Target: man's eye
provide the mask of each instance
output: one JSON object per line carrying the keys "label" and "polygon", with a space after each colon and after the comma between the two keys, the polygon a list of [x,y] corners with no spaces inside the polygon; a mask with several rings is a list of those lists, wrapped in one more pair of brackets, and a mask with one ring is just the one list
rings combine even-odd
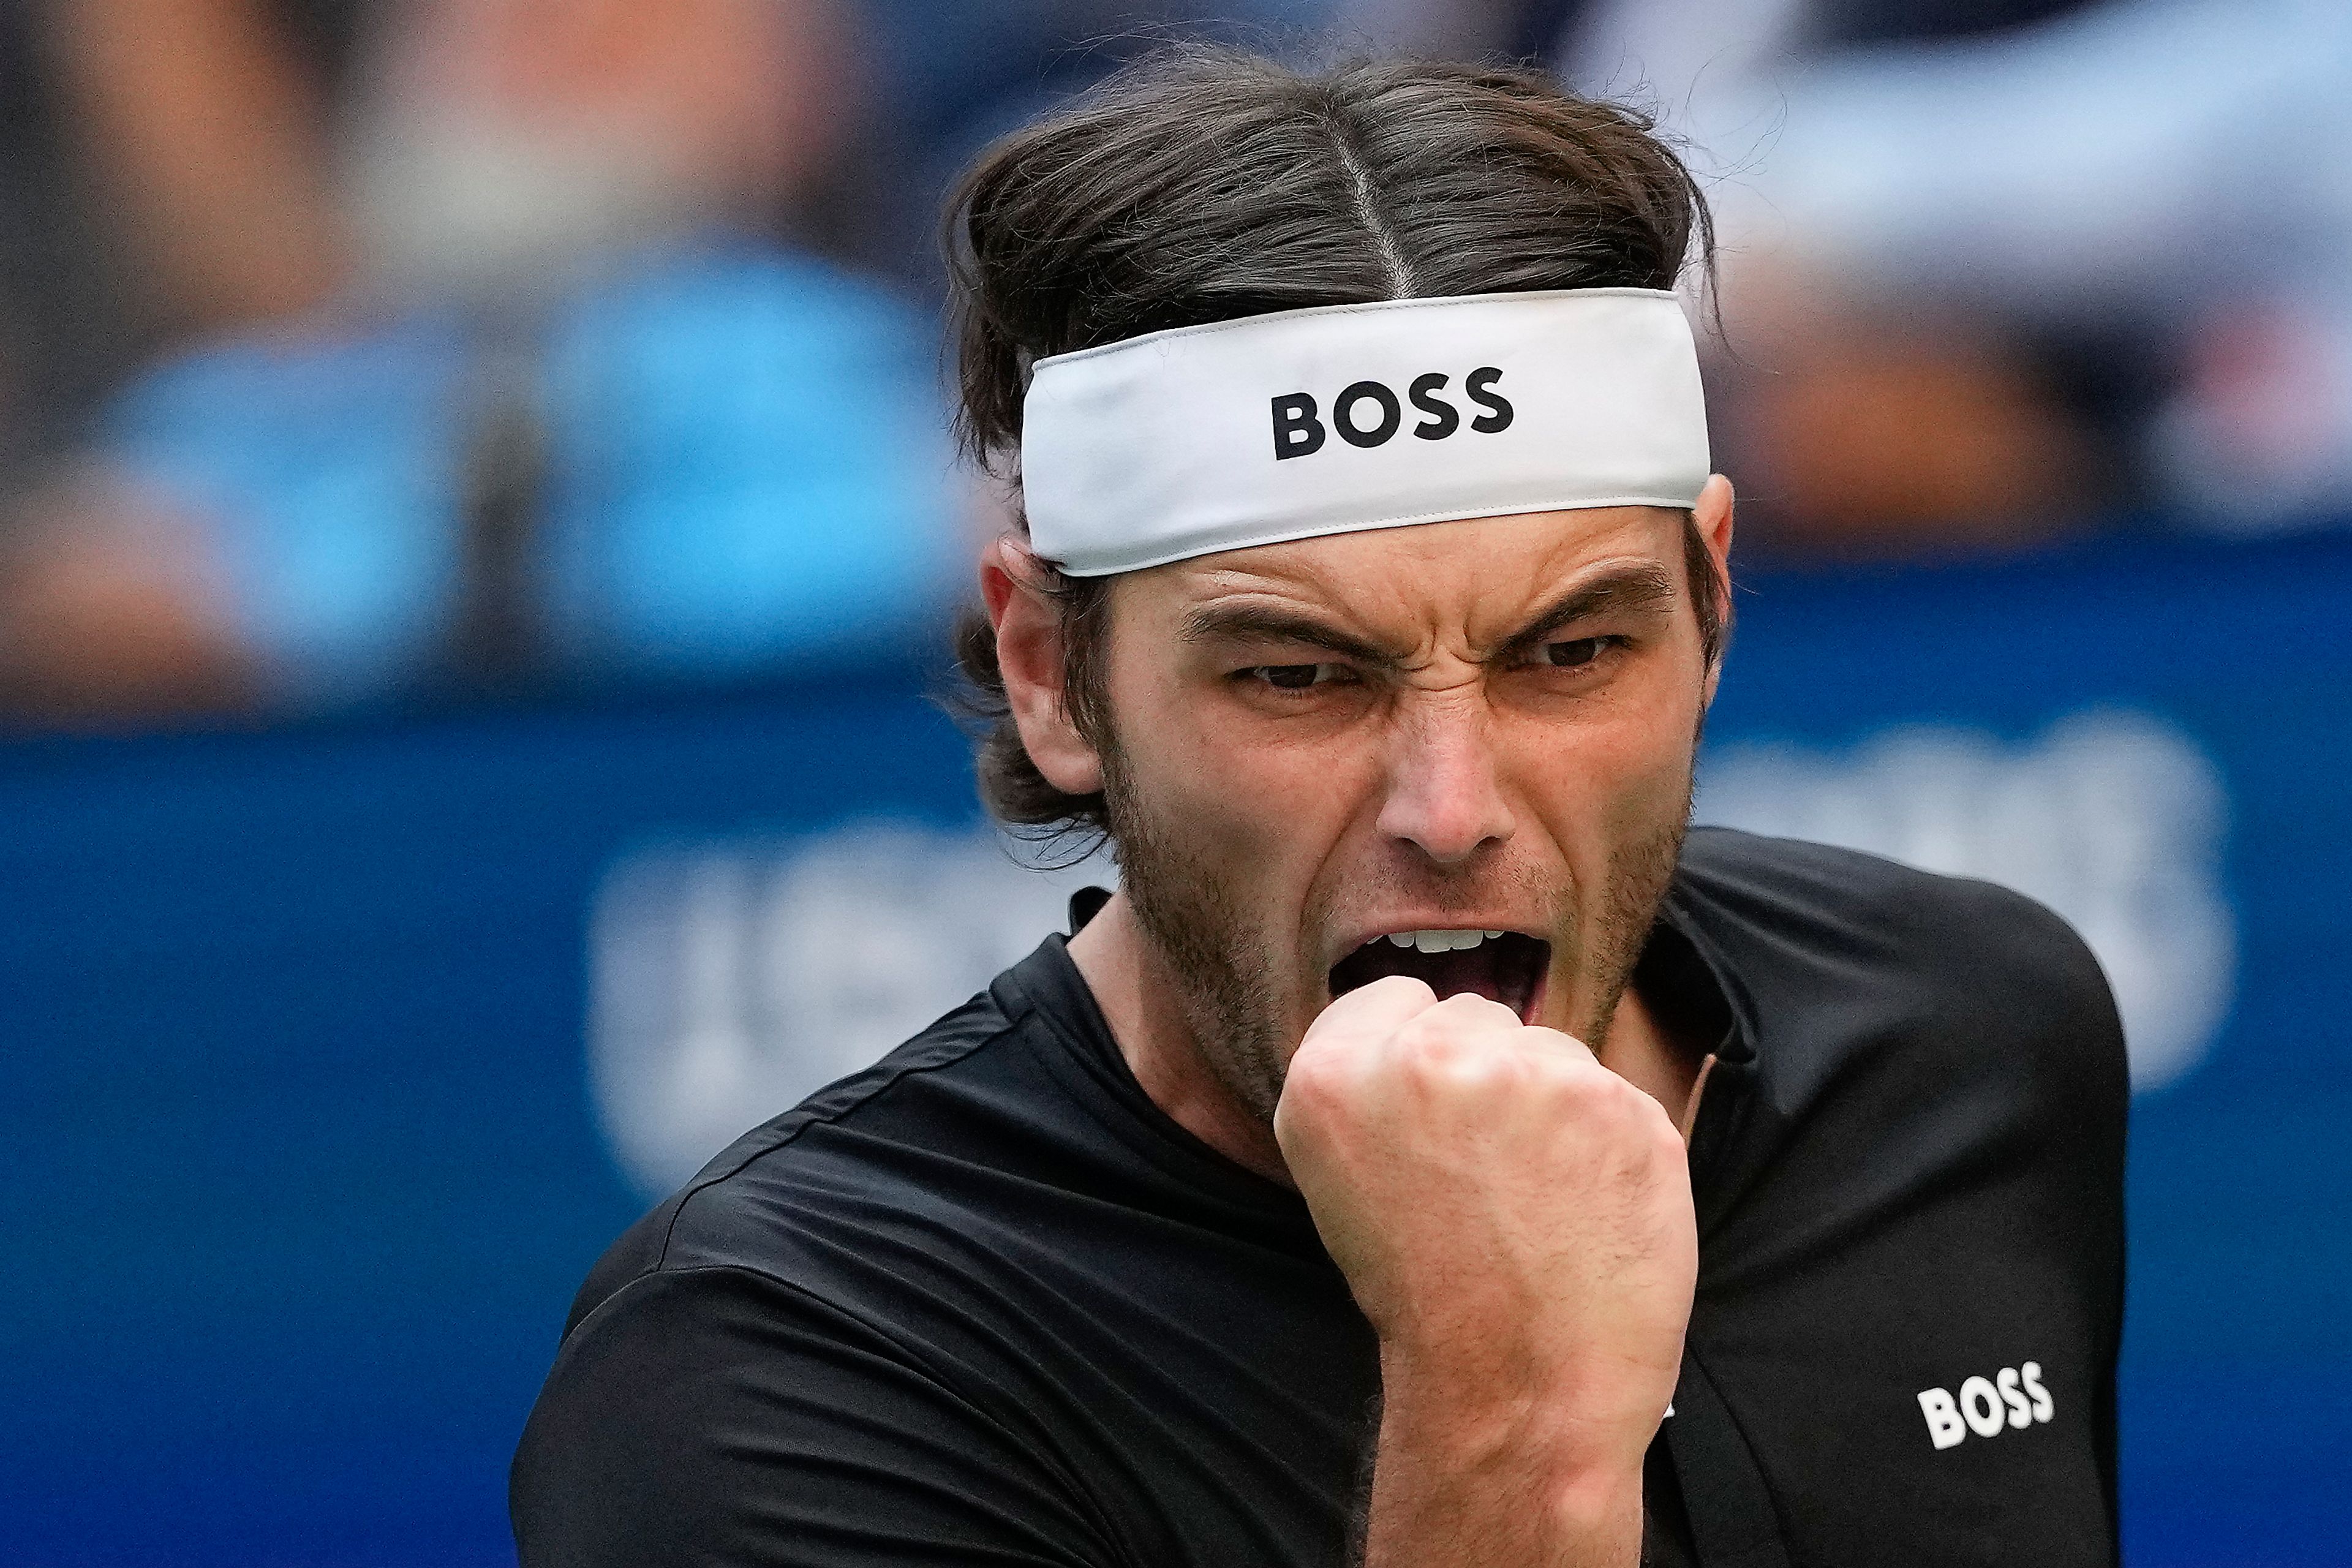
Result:
{"label": "man's eye", "polygon": [[1276,689],[1285,690],[1305,690],[1318,685],[1331,683],[1344,679],[1348,673],[1345,666],[1334,663],[1318,663],[1256,667],[1242,672]]}
{"label": "man's eye", "polygon": [[1555,668],[1580,668],[1592,663],[1614,639],[1603,636],[1548,644],[1542,649],[1543,661]]}

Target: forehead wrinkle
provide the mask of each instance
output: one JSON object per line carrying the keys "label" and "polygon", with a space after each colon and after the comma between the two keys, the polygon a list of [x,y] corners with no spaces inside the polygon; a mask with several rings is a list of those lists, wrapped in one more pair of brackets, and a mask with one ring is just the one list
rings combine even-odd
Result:
{"label": "forehead wrinkle", "polygon": [[1228,565],[1203,574],[1220,590],[1200,599],[1186,612],[1186,625],[1214,635],[1225,621],[1246,635],[1254,610],[1275,621],[1291,618],[1327,626],[1381,662],[1399,669],[1419,668],[1435,660],[1444,642],[1457,639],[1461,616],[1438,601],[1443,591],[1430,592],[1431,574],[1412,560],[1399,561],[1389,570],[1366,574],[1358,570],[1320,571],[1312,557],[1294,562],[1279,559],[1246,567]]}
{"label": "forehead wrinkle", "polygon": [[1419,640],[1403,640],[1367,619],[1347,593],[1336,592],[1313,571],[1254,570],[1227,566],[1203,574],[1213,590],[1195,598],[1184,611],[1181,623],[1188,639],[1228,634],[1282,636],[1281,622],[1292,621],[1329,628],[1332,644],[1353,644],[1359,651],[1391,664],[1405,665],[1420,651]]}

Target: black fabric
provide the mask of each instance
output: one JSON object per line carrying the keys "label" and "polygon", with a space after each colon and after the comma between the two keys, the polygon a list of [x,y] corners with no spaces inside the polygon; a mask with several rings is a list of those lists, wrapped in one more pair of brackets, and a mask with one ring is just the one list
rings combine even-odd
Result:
{"label": "black fabric", "polygon": [[[1138,1089],[1058,937],[903,1048],[748,1135],[616,1243],[586,1282],[514,1464],[510,1500],[524,1568],[670,1564],[1335,1564],[1343,1562],[1373,1432],[1377,1347],[1297,1195],[1227,1162],[1170,1121]],[[2115,1563],[2114,1369],[2120,1318],[2125,1074],[2117,1018],[2094,960],[2063,922],[2016,895],[1824,847],[1695,831],[1636,984],[1687,1022],[1725,1030],[1692,1142],[1702,1263],[1682,1387],[1646,1470],[1653,1562],[1727,1567]],[[2037,1363],[2052,1415],[1937,1448],[1918,1395]]]}

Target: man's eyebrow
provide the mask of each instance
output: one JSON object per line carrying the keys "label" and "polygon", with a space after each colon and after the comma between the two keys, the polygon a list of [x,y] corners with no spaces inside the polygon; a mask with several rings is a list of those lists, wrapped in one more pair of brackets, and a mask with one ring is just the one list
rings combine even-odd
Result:
{"label": "man's eyebrow", "polygon": [[1186,642],[1198,643],[1222,639],[1281,641],[1318,648],[1371,666],[1395,663],[1395,655],[1364,639],[1330,626],[1307,614],[1261,604],[1211,604],[1194,607],[1186,615],[1181,634]]}
{"label": "man's eyebrow", "polygon": [[[1244,602],[1204,604],[1186,613],[1181,634],[1187,642],[1199,643],[1221,639],[1279,641],[1318,648],[1370,666],[1397,665],[1404,656],[1329,625],[1309,614],[1266,604]],[[1533,647],[1560,628],[1598,614],[1649,611],[1675,600],[1678,594],[1671,576],[1656,563],[1643,563],[1610,569],[1562,594],[1505,642],[1497,651],[1507,656]]]}
{"label": "man's eyebrow", "polygon": [[1647,612],[1673,602],[1679,595],[1673,579],[1664,568],[1651,562],[1612,569],[1569,590],[1538,613],[1523,628],[1506,640],[1498,651],[1507,655],[1523,652],[1537,646],[1560,629],[1588,617],[1607,613]]}

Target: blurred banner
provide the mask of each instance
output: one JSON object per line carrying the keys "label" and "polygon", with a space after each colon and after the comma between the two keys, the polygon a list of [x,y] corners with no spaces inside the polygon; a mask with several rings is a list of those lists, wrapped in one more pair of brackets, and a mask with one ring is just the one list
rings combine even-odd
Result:
{"label": "blurred banner", "polygon": [[[904,668],[741,696],[347,722],[249,733],[26,742],[0,752],[0,1561],[68,1564],[400,1564],[507,1563],[504,1467],[579,1279],[609,1238],[731,1136],[886,1049],[1061,924],[1067,890],[1109,869],[1025,870],[977,819],[965,743]],[[2076,921],[2115,980],[2135,1058],[2132,1280],[2124,1391],[2126,1544],[2132,1564],[2322,1564],[2352,1560],[2352,1504],[2342,1487],[2352,1275],[2343,1020],[2352,1013],[2351,637],[2352,538],[2336,532],[2227,545],[2115,540],[2010,562],[1750,577],[1701,784],[1701,817],[1857,845],[2023,888]]]}

